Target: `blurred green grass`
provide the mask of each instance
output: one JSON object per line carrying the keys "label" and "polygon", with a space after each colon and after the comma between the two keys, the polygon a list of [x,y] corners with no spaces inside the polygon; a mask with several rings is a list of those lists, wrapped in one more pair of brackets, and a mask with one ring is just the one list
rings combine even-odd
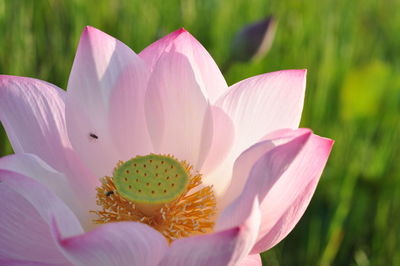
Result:
{"label": "blurred green grass", "polygon": [[[154,1],[104,1],[0,0],[0,73],[34,77],[45,80],[65,88],[80,34],[84,25],[92,25],[118,38],[138,52],[158,38],[183,26],[202,42],[221,67],[227,59],[231,40],[235,33],[247,24],[271,14],[275,15],[279,22],[275,40],[269,54],[261,61],[235,64],[224,74],[229,84],[254,75],[281,69],[296,68],[308,68],[307,94],[301,126],[312,128],[316,133],[336,140],[333,152],[311,204],[295,230],[280,244],[263,255],[264,265],[400,265],[400,149],[400,2],[396,0],[375,1],[371,0],[311,0],[307,1],[291,0],[210,0],[206,1],[184,0]],[[13,152],[2,129],[0,135],[0,154],[5,155]]]}

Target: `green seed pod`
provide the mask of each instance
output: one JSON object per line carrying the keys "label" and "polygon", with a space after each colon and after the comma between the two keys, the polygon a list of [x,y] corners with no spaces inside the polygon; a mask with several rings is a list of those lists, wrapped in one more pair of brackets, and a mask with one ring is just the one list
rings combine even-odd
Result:
{"label": "green seed pod", "polygon": [[160,204],[170,202],[179,197],[185,190],[189,182],[190,176],[180,162],[170,157],[161,155],[152,154],[145,156],[138,156],[122,164],[114,170],[113,181],[119,194],[126,199],[136,203],[153,204]]}

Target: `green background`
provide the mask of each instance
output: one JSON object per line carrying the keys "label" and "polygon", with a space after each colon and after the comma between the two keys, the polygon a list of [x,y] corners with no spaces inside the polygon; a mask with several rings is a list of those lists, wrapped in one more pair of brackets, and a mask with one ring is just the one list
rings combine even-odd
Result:
{"label": "green background", "polygon": [[[243,26],[273,14],[279,22],[273,46],[267,55],[260,60],[243,63],[234,63],[224,74],[229,84],[257,74],[283,69],[308,68],[307,92],[301,126],[311,128],[318,134],[336,140],[333,151],[313,199],[304,216],[291,234],[277,246],[263,254],[264,265],[400,265],[400,87],[400,0],[377,1],[371,0],[267,0],[177,0],[151,1],[147,0],[115,1],[82,1],[0,0],[0,73],[40,78],[65,88],[80,34],[85,25],[92,25],[119,39],[138,52],[158,38],[183,26],[195,36],[209,51],[220,66],[224,65],[229,56],[232,38]],[[13,153],[2,130],[0,136],[0,155]]]}

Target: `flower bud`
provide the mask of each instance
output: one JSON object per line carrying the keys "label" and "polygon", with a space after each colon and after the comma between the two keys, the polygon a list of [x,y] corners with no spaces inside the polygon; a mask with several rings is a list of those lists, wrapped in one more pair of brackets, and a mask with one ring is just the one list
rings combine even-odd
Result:
{"label": "flower bud", "polygon": [[231,51],[230,60],[234,61],[238,61],[245,62],[259,59],[265,56],[269,50],[272,44],[275,34],[277,22],[274,16],[270,16],[265,19],[256,22],[244,27],[242,30],[237,33],[233,40],[232,45]]}

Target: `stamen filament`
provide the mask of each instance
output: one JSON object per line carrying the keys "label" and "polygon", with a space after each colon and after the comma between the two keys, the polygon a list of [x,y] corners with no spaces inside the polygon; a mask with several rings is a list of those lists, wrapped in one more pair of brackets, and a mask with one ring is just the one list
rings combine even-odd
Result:
{"label": "stamen filament", "polygon": [[[132,221],[141,222],[150,225],[161,233],[171,242],[176,239],[193,235],[202,234],[212,231],[216,212],[216,200],[211,186],[200,187],[202,184],[200,174],[192,174],[192,167],[184,161],[180,163],[190,178],[185,190],[173,201],[162,204],[152,212],[143,211],[143,204],[139,204],[125,198],[120,194],[116,186],[112,177],[103,177],[101,186],[97,188],[97,205],[101,207],[100,211],[90,211],[98,216],[93,222],[100,224],[122,221]],[[117,167],[122,166],[120,162]]]}

